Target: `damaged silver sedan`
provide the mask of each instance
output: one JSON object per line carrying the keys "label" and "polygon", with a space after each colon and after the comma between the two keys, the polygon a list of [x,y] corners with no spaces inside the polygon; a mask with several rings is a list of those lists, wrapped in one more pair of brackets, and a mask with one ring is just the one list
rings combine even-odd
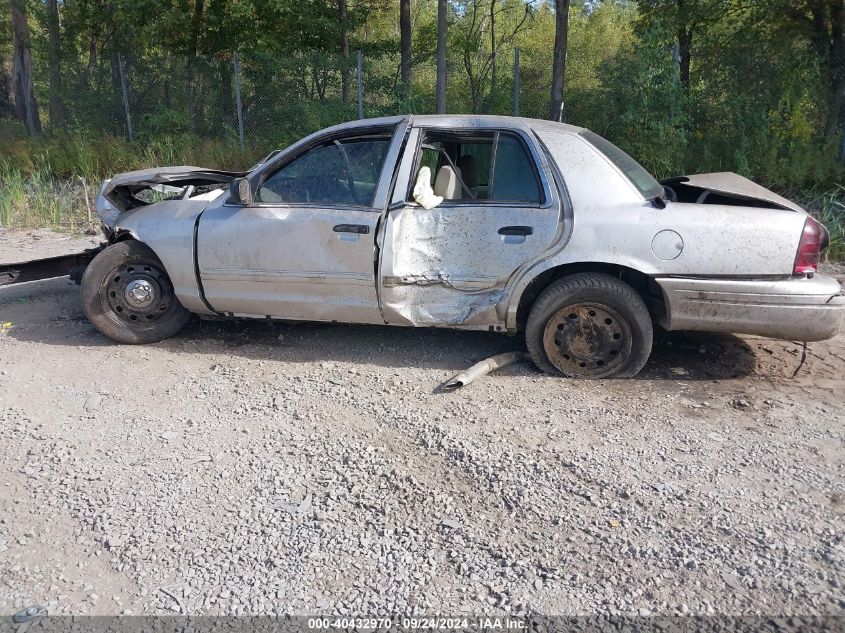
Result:
{"label": "damaged silver sedan", "polygon": [[524,334],[527,350],[537,366],[548,372],[576,377],[632,377],[643,367],[651,351],[654,323],[666,329],[745,333],[807,341],[829,338],[837,332],[845,300],[838,282],[815,271],[827,242],[827,230],[795,204],[733,173],[674,178],[660,183],[622,150],[585,129],[540,120],[478,116],[406,116],[350,122],[314,134],[241,174],[181,166],[119,175],[104,184],[97,205],[109,243],[89,264],[82,279],[84,312],[98,330],[121,343],[147,343],[175,335],[192,315],[442,327]]}

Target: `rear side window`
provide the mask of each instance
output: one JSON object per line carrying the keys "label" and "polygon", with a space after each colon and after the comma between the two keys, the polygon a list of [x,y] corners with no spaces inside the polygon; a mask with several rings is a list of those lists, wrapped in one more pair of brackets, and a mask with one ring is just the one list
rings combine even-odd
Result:
{"label": "rear side window", "polygon": [[419,169],[424,166],[430,167],[433,191],[448,201],[482,204],[486,202],[510,202],[522,204],[541,204],[544,199],[535,164],[524,143],[512,133],[491,131],[456,132],[430,131],[424,135],[417,163]]}
{"label": "rear side window", "polygon": [[609,159],[634,185],[645,199],[651,199],[664,194],[664,188],[651,174],[629,155],[609,141],[590,131],[584,131],[582,134],[584,138]]}
{"label": "rear side window", "polygon": [[532,159],[528,155],[524,146],[519,140],[512,136],[499,134],[496,149],[492,183],[491,199],[498,201],[514,201],[540,203],[541,195]]}

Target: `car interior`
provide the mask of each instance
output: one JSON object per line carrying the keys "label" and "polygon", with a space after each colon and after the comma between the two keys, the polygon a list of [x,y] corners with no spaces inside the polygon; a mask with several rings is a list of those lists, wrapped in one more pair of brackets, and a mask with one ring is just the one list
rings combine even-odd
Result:
{"label": "car interior", "polygon": [[429,131],[424,136],[417,162],[417,175],[422,167],[429,167],[433,176],[433,193],[447,201],[466,202],[478,200],[528,202],[539,202],[542,198],[534,164],[523,144],[514,135],[492,131],[468,134],[433,132]]}

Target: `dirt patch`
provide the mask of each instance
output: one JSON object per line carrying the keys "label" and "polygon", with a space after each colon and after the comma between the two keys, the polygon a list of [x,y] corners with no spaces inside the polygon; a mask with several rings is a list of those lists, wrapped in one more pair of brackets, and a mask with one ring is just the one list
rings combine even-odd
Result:
{"label": "dirt patch", "polygon": [[32,604],[47,604],[52,613],[188,613],[195,614],[338,613],[620,613],[839,614],[844,612],[845,548],[842,542],[845,336],[812,345],[796,376],[803,348],[795,343],[722,335],[661,334],[644,372],[634,381],[567,381],[543,375],[527,363],[513,365],[453,394],[435,391],[440,382],[482,358],[521,347],[520,339],[482,333],[376,327],[195,321],[177,338],[144,347],[117,346],[95,332],[82,315],[78,287],[65,279],[0,289],[0,360],[0,481],[0,612],[7,614]]}
{"label": "dirt patch", "polygon": [[84,236],[73,233],[59,233],[46,229],[25,230],[0,228],[0,263],[14,263],[26,261],[31,259],[52,257],[81,251],[97,246],[103,238],[99,236]]}

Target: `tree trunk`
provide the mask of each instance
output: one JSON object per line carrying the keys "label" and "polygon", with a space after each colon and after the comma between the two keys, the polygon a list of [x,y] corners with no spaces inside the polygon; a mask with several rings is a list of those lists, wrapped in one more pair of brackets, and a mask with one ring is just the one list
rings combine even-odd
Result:
{"label": "tree trunk", "polygon": [[845,0],[835,0],[831,5],[831,34],[829,60],[829,65],[833,91],[829,116],[829,123],[828,127],[831,133],[835,132],[838,127],[842,138],[842,144],[840,152],[840,160],[845,160]]}
{"label": "tree trunk", "polygon": [[13,53],[13,86],[12,90],[14,98],[15,115],[27,129],[28,134],[33,135],[39,134],[41,130],[37,103],[33,92],[31,51],[29,47],[26,7],[26,0],[11,0],[11,6]]}
{"label": "tree trunk", "polygon": [[401,79],[406,98],[410,96],[411,82],[411,23],[410,0],[400,0],[400,30],[401,52],[401,60],[400,64],[401,72]]}
{"label": "tree trunk", "polygon": [[495,34],[495,10],[496,0],[491,0],[490,7],[490,36],[491,58],[491,98],[495,100],[495,96],[497,81],[497,62]]}
{"label": "tree trunk", "polygon": [[689,28],[685,26],[680,26],[678,33],[679,57],[679,74],[681,83],[683,87],[684,93],[688,95],[690,90],[690,73],[691,51],[691,32]]}
{"label": "tree trunk", "polygon": [[11,117],[15,116],[15,97],[12,90],[12,58],[2,54],[0,57],[0,117]]}
{"label": "tree trunk", "polygon": [[12,69],[11,58],[4,55],[0,57],[0,117],[10,116],[14,116],[14,98],[12,88]]}
{"label": "tree trunk", "polygon": [[563,93],[565,82],[565,71],[567,48],[569,10],[570,0],[555,0],[556,15],[555,20],[555,40],[553,56],[551,95],[549,119],[555,121],[562,121]]}
{"label": "tree trunk", "polygon": [[60,36],[58,5],[58,0],[47,0],[48,54],[49,86],[49,114],[51,126],[58,128],[64,128],[66,124],[66,114],[62,96],[63,92],[61,71]]}
{"label": "tree trunk", "polygon": [[437,113],[446,113],[446,93],[447,83],[446,52],[447,43],[446,39],[447,33],[447,0],[438,0],[437,17],[437,41],[436,64],[437,69],[436,84],[436,105]]}
{"label": "tree trunk", "polygon": [[348,11],[347,0],[338,0],[338,7],[340,26],[340,52],[342,59],[341,79],[342,97],[343,102],[347,103],[349,99],[350,83],[349,52],[348,29]]}
{"label": "tree trunk", "polygon": [[97,42],[97,36],[92,26],[92,31],[90,37],[88,47],[88,59],[86,69],[86,81],[90,84],[95,72],[98,63]]}

